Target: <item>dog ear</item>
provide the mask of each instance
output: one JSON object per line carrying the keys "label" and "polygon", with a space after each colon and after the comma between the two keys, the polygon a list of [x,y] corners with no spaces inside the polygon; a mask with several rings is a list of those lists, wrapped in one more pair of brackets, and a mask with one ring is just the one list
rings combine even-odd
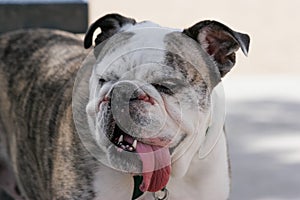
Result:
{"label": "dog ear", "polygon": [[125,25],[128,24],[133,24],[133,26],[136,22],[134,19],[128,18],[118,14],[109,14],[100,18],[91,25],[86,33],[84,40],[84,46],[86,49],[92,46],[93,35],[96,29],[99,28],[101,29],[101,33],[99,34],[95,40],[95,46],[102,42],[116,33]]}
{"label": "dog ear", "polygon": [[203,48],[213,59],[216,63],[220,72],[222,78],[231,70],[235,63],[235,52],[241,47],[243,53],[247,56],[249,48],[250,38],[247,34],[236,32],[232,30],[226,26],[218,22],[206,20],[198,23],[193,26],[185,30],[182,32],[195,40],[200,43]]}

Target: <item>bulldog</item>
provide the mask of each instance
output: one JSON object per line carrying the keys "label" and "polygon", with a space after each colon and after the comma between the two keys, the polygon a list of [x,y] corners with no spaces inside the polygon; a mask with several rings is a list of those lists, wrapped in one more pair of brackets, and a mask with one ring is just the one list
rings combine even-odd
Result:
{"label": "bulldog", "polygon": [[22,30],[4,34],[0,38],[0,82],[1,86],[0,103],[0,187],[14,199],[46,200],[53,199],[132,200],[187,199],[220,200],[228,198],[230,189],[230,175],[228,153],[224,128],[225,110],[222,78],[231,70],[235,63],[235,52],[240,48],[247,55],[250,41],[249,36],[235,31],[216,21],[203,21],[183,30],[162,27],[154,23],[146,21],[138,23],[133,19],[116,14],[108,14],[91,25],[86,34],[83,43],[86,49],[92,46],[95,32],[99,27],[102,31],[96,36],[94,48],[90,51],[83,49],[81,39],[73,34],[55,30],[36,29],[32,30]]}

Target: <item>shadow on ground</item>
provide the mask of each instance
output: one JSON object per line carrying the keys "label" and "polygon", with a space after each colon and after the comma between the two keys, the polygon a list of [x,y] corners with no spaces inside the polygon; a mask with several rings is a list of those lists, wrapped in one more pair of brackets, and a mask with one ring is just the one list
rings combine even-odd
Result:
{"label": "shadow on ground", "polygon": [[286,101],[278,101],[271,99],[257,101],[229,101],[227,104],[227,128],[232,167],[232,191],[231,200],[300,200],[300,102]]}

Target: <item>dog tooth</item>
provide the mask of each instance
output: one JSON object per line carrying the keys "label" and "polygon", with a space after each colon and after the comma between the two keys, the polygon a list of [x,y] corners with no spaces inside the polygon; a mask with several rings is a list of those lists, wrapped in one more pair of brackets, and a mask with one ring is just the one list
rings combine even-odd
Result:
{"label": "dog tooth", "polygon": [[118,140],[118,143],[121,143],[123,140],[123,135],[121,135]]}
{"label": "dog tooth", "polygon": [[135,150],[137,146],[137,140],[135,139],[132,145],[132,146]]}
{"label": "dog tooth", "polygon": [[130,152],[134,151],[134,149],[131,145],[128,149],[129,152],[130,150]]}

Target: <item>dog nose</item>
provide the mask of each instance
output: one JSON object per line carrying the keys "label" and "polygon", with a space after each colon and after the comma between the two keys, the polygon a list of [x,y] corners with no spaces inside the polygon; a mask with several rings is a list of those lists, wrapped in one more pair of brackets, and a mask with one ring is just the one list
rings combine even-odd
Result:
{"label": "dog nose", "polygon": [[154,101],[152,97],[151,97],[145,93],[144,94],[140,94],[137,98],[139,100],[147,102],[152,104],[153,105],[154,105]]}
{"label": "dog nose", "polygon": [[116,98],[119,100],[116,102],[126,102],[138,100],[144,101],[152,104],[153,105],[154,104],[154,100],[146,93],[144,92],[138,84],[130,81],[122,81],[113,85],[109,92],[107,93],[103,99],[103,101],[111,101],[112,98]]}
{"label": "dog nose", "polygon": [[159,132],[163,126],[164,122],[160,116],[164,117],[165,111],[159,106],[159,103],[146,92],[149,85],[145,83],[138,81],[121,81],[115,84],[114,84],[109,94],[110,98],[110,105],[109,107],[113,117],[118,126],[126,133],[130,135],[134,138],[144,138],[155,137]]}

